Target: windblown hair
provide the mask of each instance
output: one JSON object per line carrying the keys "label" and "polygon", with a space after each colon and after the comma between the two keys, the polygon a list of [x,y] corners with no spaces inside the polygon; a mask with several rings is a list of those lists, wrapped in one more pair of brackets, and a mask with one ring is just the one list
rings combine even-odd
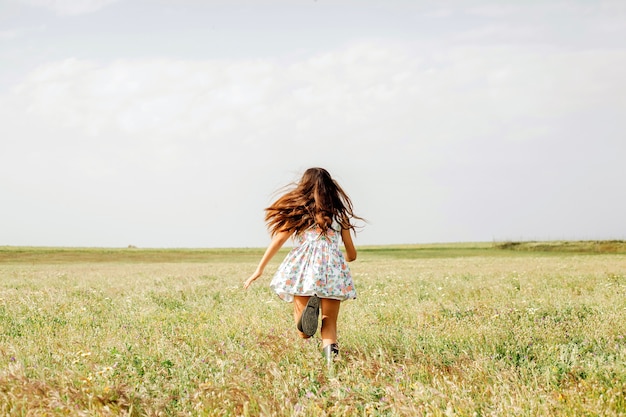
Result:
{"label": "windblown hair", "polygon": [[351,219],[363,219],[354,215],[352,203],[349,197],[325,169],[321,168],[309,168],[304,173],[300,181],[294,185],[295,187],[283,195],[267,208],[265,219],[269,230],[272,236],[283,231],[296,233],[296,235],[315,225],[319,226],[323,234],[330,228],[334,220],[344,229],[355,230],[355,226],[351,223]]}

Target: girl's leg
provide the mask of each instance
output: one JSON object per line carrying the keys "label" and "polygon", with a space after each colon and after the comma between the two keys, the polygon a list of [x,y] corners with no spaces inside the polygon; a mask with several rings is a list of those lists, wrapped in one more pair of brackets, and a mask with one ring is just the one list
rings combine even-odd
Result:
{"label": "girl's leg", "polygon": [[[294,296],[293,304],[294,308],[294,320],[297,326],[297,324],[304,309],[305,308],[310,297],[308,296]],[[298,331],[299,336],[304,339],[311,337],[302,332]]]}
{"label": "girl's leg", "polygon": [[321,301],[322,327],[321,326],[322,347],[337,343],[337,322],[339,311],[341,301],[337,300],[322,298]]}

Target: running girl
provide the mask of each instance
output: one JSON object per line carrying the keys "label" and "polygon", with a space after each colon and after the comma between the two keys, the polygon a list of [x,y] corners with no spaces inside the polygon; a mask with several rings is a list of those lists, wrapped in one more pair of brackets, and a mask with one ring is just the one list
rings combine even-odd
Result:
{"label": "running girl", "polygon": [[[293,237],[295,245],[279,267],[269,285],[283,301],[293,302],[295,321],[301,338],[309,338],[316,333],[321,308],[322,321],[321,330],[323,353],[330,364],[339,351],[337,341],[337,320],[341,301],[356,298],[356,289],[347,263],[356,259],[357,253],[350,233],[356,229],[351,219],[362,219],[354,214],[351,199],[324,168],[311,168],[306,170],[298,183],[266,209],[266,220],[272,239],[256,270],[243,284],[246,289],[262,275],[267,264],[289,238]],[[345,258],[339,247],[340,237],[345,249]]]}

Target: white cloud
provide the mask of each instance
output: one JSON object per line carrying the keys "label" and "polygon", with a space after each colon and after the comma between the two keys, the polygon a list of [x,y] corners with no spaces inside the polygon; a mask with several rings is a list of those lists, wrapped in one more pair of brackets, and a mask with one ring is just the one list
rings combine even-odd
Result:
{"label": "white cloud", "polygon": [[[260,149],[303,143],[339,144],[347,149],[357,146],[366,151],[381,150],[381,140],[405,150],[425,149],[433,144],[450,143],[499,134],[498,140],[532,141],[544,136],[565,116],[598,106],[625,109],[626,85],[619,69],[626,65],[626,51],[579,52],[522,48],[470,47],[449,48],[446,52],[421,46],[370,44],[356,45],[282,65],[271,60],[239,61],[179,61],[171,60],[119,61],[104,65],[74,59],[48,64],[29,74],[5,101],[16,118],[63,131],[69,130],[93,140],[121,136],[144,146],[148,143],[179,150],[203,148],[220,141],[234,147],[240,144]],[[542,125],[524,129],[516,128],[530,120],[541,121]]]}
{"label": "white cloud", "polygon": [[524,5],[516,4],[512,4],[492,3],[490,4],[483,4],[468,8],[468,13],[486,17],[495,18],[500,18],[522,13],[528,6],[524,7]]}
{"label": "white cloud", "polygon": [[20,30],[16,29],[10,29],[6,30],[0,31],[0,40],[9,40],[14,39],[20,36],[21,32]]}
{"label": "white cloud", "polygon": [[[374,223],[370,243],[384,243],[454,239],[475,239],[480,228],[498,215],[468,203],[482,198],[492,210],[506,208],[513,218],[523,217],[513,203],[515,195],[550,197],[552,193],[543,178],[545,167],[521,177],[517,170],[534,161],[533,149],[543,149],[542,166],[561,157],[558,144],[586,143],[573,127],[582,114],[592,127],[601,124],[605,114],[626,113],[626,83],[620,71],[626,66],[626,50],[580,50],[543,46],[463,46],[438,43],[410,43],[363,42],[286,62],[278,59],[248,60],[123,60],[105,62],[71,59],[46,64],[25,75],[18,87],[0,97],[0,112],[8,116],[0,135],[11,140],[0,143],[0,179],[17,201],[35,195],[68,223],[85,211],[120,220],[130,232],[141,234],[185,208],[189,213],[168,226],[171,234],[205,228],[220,236],[230,236],[231,227],[222,219],[262,209],[271,190],[284,183],[284,169],[297,170],[320,161],[350,181],[345,185],[362,209],[358,211]],[[558,187],[572,197],[578,178],[552,175]],[[611,119],[615,126],[605,131],[602,143],[616,142],[625,122]],[[411,218],[402,220],[388,218],[390,201]],[[151,235],[156,245],[173,245],[177,242]],[[219,245],[257,244],[230,238]],[[258,223],[259,235],[265,237],[261,219],[250,220]],[[598,161],[588,165],[608,174]],[[487,184],[493,181],[502,201]],[[506,184],[514,184],[518,189],[506,190]],[[572,218],[581,212],[572,209]]]}
{"label": "white cloud", "polygon": [[458,33],[455,37],[455,41],[465,44],[483,43],[490,44],[509,45],[517,43],[532,42],[541,42],[547,37],[542,26],[529,24],[494,23],[481,26]]}
{"label": "white cloud", "polygon": [[447,18],[453,15],[454,13],[453,9],[447,9],[441,8],[439,9],[435,9],[426,11],[421,13],[421,15],[427,18],[437,19],[446,18]]}
{"label": "white cloud", "polygon": [[56,14],[66,16],[72,16],[90,13],[97,11],[120,0],[17,0],[17,1],[31,6],[44,8],[54,11]]}
{"label": "white cloud", "polygon": [[45,25],[38,25],[40,26],[21,27],[13,28],[0,31],[0,41],[10,41],[24,36],[31,33],[44,31],[46,27]]}

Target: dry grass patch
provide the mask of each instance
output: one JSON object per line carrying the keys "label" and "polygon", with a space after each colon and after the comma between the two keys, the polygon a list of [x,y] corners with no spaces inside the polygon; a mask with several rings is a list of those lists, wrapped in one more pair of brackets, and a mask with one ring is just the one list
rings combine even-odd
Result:
{"label": "dry grass patch", "polygon": [[245,293],[240,286],[257,261],[218,258],[208,262],[144,263],[134,262],[0,263],[0,414],[15,415],[328,415],[485,415],[626,415],[626,256],[622,255],[489,255],[419,258],[366,253],[352,266],[360,298],[343,304],[340,319],[341,358],[330,372],[321,358],[319,340],[300,341],[293,329],[290,306],[280,301],[268,290],[269,275]]}

